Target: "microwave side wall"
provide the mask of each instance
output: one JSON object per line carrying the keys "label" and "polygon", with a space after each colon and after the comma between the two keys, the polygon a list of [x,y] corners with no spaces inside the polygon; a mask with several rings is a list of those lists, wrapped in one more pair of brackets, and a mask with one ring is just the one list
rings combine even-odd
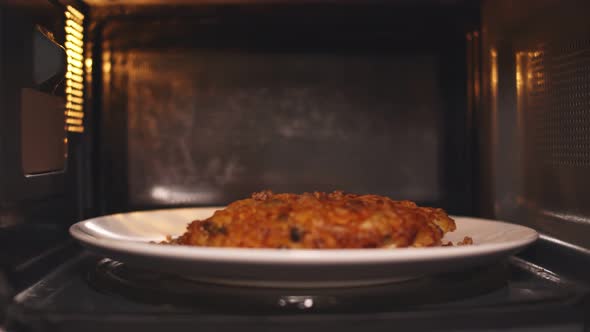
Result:
{"label": "microwave side wall", "polygon": [[[5,272],[8,280],[17,289],[35,279],[39,270],[35,263],[43,257],[58,255],[69,243],[68,226],[85,216],[80,207],[81,200],[78,195],[85,188],[80,188],[79,178],[87,178],[81,168],[81,155],[89,136],[66,132],[63,118],[65,85],[61,78],[65,54],[58,45],[64,45],[64,6],[56,2],[41,0],[9,1],[0,3],[0,255],[0,273]],[[24,130],[39,128],[28,135],[24,135]],[[33,162],[33,168],[24,165],[29,161]],[[81,8],[80,3],[70,3]],[[25,156],[34,157],[30,161]],[[45,155],[49,158],[35,157]]]}
{"label": "microwave side wall", "polygon": [[590,248],[590,29],[585,15],[590,9],[588,1],[483,1],[482,8],[482,106],[478,127],[481,146],[480,153],[482,192],[488,197],[483,209],[496,218],[528,225],[546,235],[586,248]]}

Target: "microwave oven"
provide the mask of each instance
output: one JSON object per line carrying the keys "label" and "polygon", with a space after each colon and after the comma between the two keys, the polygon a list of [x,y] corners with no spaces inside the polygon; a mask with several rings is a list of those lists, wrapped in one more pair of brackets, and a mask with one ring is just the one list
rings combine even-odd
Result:
{"label": "microwave oven", "polygon": [[[586,331],[589,325],[590,201],[590,29],[585,16],[590,7],[586,1],[544,1],[392,0],[388,1],[188,0],[5,0],[0,7],[0,331],[205,330],[292,330],[309,329],[441,331]],[[450,214],[500,220],[529,227],[540,233],[540,239],[516,255],[489,266],[430,279],[378,287],[316,290],[290,290],[215,286],[169,277],[150,270],[138,270],[81,248],[68,234],[68,227],[81,220],[120,213],[191,207],[221,206],[267,188],[276,192],[344,191],[376,194],[446,209]]]}

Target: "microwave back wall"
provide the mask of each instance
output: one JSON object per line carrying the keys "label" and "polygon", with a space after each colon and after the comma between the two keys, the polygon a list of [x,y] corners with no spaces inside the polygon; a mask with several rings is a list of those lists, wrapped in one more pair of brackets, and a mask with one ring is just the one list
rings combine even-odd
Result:
{"label": "microwave back wall", "polygon": [[176,11],[162,9],[155,20],[147,10],[131,9],[131,14],[114,15],[108,12],[92,27],[93,55],[99,66],[93,84],[101,99],[93,100],[98,128],[97,193],[96,208],[103,212],[170,206],[223,204],[264,189],[280,192],[327,191],[338,190],[361,193],[373,193],[447,207],[452,211],[471,213],[474,206],[470,135],[471,119],[466,114],[466,33],[476,22],[469,8],[374,5],[255,5],[189,7],[179,17]]}

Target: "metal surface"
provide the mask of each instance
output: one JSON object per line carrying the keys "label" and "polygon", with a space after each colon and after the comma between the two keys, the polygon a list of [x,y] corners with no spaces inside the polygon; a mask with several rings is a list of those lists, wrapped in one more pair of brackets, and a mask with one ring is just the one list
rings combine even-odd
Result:
{"label": "metal surface", "polygon": [[67,144],[66,133],[64,127],[65,120],[64,113],[64,106],[65,102],[62,97],[54,96],[31,89],[21,89],[21,145],[22,171],[26,176],[39,175],[50,172],[64,171],[67,157]]}
{"label": "metal surface", "polygon": [[475,30],[467,33],[465,37],[467,42],[466,49],[466,89],[467,104],[466,113],[466,123],[467,127],[466,140],[468,142],[467,149],[467,159],[472,163],[469,171],[465,173],[465,177],[470,179],[472,183],[471,189],[472,205],[472,211],[479,214],[482,213],[482,206],[481,202],[488,199],[485,189],[489,187],[488,182],[479,177],[480,172],[479,139],[478,135],[479,129],[478,123],[481,111],[481,36],[480,30]]}
{"label": "metal surface", "polygon": [[490,209],[496,217],[530,225],[538,230],[567,242],[590,249],[590,206],[587,198],[590,194],[590,92],[590,29],[583,13],[590,9],[587,1],[524,1],[516,3],[508,1],[486,1],[483,7],[483,51],[484,77],[483,81],[484,105],[481,122],[484,151],[483,160],[488,169],[482,166],[483,176],[491,179],[489,190],[491,194]]}
{"label": "metal surface", "polygon": [[[48,109],[49,103],[40,103],[21,113],[21,91],[26,88],[51,94],[50,100],[63,96],[63,86],[47,88],[42,82],[34,82],[34,31],[39,26],[52,33],[58,43],[63,43],[63,8],[53,2],[42,0],[33,1],[0,2],[0,47],[1,51],[0,76],[0,193],[0,269],[5,275],[11,287],[17,290],[28,286],[57,264],[43,265],[41,270],[36,263],[53,254],[56,247],[63,246],[68,239],[67,226],[79,218],[77,203],[77,164],[80,147],[78,139],[69,139],[70,145],[69,158],[64,166],[63,110]],[[27,176],[23,170],[23,157],[44,157],[45,152],[55,157],[30,167],[34,171],[50,171],[62,168],[64,172],[52,172]],[[26,127],[32,124],[30,120],[41,126],[48,126],[51,118],[53,133],[30,127],[21,132],[21,124]],[[47,143],[31,147],[41,140]],[[63,119],[61,124],[57,122],[56,117]],[[22,122],[21,115],[28,121]],[[35,152],[35,148],[44,150]],[[23,139],[20,134],[28,136]],[[32,166],[26,162],[24,166]],[[32,270],[37,272],[29,275]]]}
{"label": "metal surface", "polygon": [[[2,120],[0,121],[2,141],[0,162],[2,171],[0,178],[0,201],[6,206],[14,206],[29,200],[39,199],[64,193],[66,179],[61,173],[43,177],[26,178],[22,170],[21,143],[21,88],[40,88],[34,84],[34,36],[35,26],[39,25],[54,33],[56,40],[63,41],[61,19],[62,13],[58,8],[50,3],[42,1],[35,1],[26,5],[22,4],[6,5],[2,4],[4,13],[4,26],[10,26],[9,34],[6,30],[2,37],[3,67],[3,97],[0,109]],[[54,91],[60,95],[60,88]]]}
{"label": "metal surface", "polygon": [[91,286],[104,292],[152,305],[169,304],[202,312],[244,313],[257,315],[267,313],[286,314],[304,312],[322,313],[333,312],[370,312],[439,304],[478,297],[505,287],[509,272],[503,263],[470,270],[421,278],[404,282],[366,287],[315,289],[284,289],[278,288],[268,289],[224,286],[195,282],[180,276],[155,273],[147,269],[129,267],[122,263],[108,259],[97,261],[96,268],[88,272],[88,281]]}
{"label": "metal surface", "polygon": [[256,3],[263,4],[271,4],[294,3],[304,4],[325,3],[340,4],[365,2],[382,3],[395,3],[400,5],[409,4],[413,5],[417,4],[424,5],[438,4],[447,5],[454,5],[465,2],[465,0],[169,0],[165,1],[159,0],[86,0],[85,2],[92,6],[130,6],[139,5],[143,6],[154,5],[165,5],[170,6],[187,5],[200,6],[198,5],[225,4],[241,4],[245,3],[250,4]]}
{"label": "metal surface", "polygon": [[[345,190],[364,193],[369,192],[445,207],[454,213],[468,214],[471,210],[472,179],[464,177],[471,167],[465,110],[465,47],[464,32],[473,22],[470,18],[456,24],[461,12],[443,11],[449,15],[438,16],[438,8],[429,8],[421,18],[426,25],[417,25],[409,16],[422,12],[414,8],[395,11],[392,7],[368,6],[328,8],[286,7],[273,8],[244,6],[228,9],[203,8],[186,11],[184,19],[165,14],[149,19],[154,13],[127,17],[119,16],[96,25],[103,40],[96,62],[102,63],[100,88],[102,120],[100,181],[103,213],[164,206],[222,204],[265,188],[281,191]],[[248,20],[255,20],[261,24],[254,26]]]}
{"label": "metal surface", "polygon": [[0,270],[0,329],[6,319],[5,314],[5,309],[11,302],[11,295],[13,295],[7,280],[5,278],[2,270]]}
{"label": "metal surface", "polygon": [[[0,52],[0,105],[4,105],[5,101],[4,102],[5,80],[6,80],[4,72],[4,52]],[[4,10],[0,5],[0,47],[4,48],[4,14],[5,16]],[[4,146],[5,144],[5,138],[0,134],[0,154],[3,154],[5,150]],[[4,112],[0,110],[0,122],[4,122]],[[0,173],[4,171],[5,166],[0,161]],[[0,193],[0,209],[3,204],[2,193]],[[2,217],[3,213],[0,213],[0,228],[3,222]],[[4,183],[1,178],[0,180],[0,185]]]}
{"label": "metal surface", "polygon": [[123,55],[113,54],[113,89],[126,94],[129,201],[130,206],[185,204],[211,204],[247,196],[252,192],[268,188],[277,191],[324,191],[341,190],[364,193],[375,193],[427,202],[441,201],[439,169],[442,165],[441,95],[436,85],[438,65],[432,56],[399,57],[317,54],[278,54],[226,52],[190,52],[160,53],[130,52]]}
{"label": "metal surface", "polygon": [[[203,285],[142,270],[135,270],[92,256],[82,255],[63,264],[35,285],[23,291],[15,297],[15,305],[10,308],[9,327],[17,326],[34,330],[52,329],[66,331],[83,329],[89,331],[134,329],[141,328],[146,331],[156,331],[163,328],[175,330],[205,329],[226,330],[239,325],[242,330],[278,329],[287,330],[320,330],[328,328],[350,331],[369,328],[376,331],[390,330],[393,325],[409,331],[472,331],[478,329],[504,331],[528,329],[583,331],[588,284],[570,279],[557,269],[544,267],[544,257],[539,257],[532,263],[524,258],[514,258],[505,266],[490,266],[481,270],[461,273],[372,288],[353,288],[338,290],[266,290]],[[571,264],[580,263],[584,257],[578,253],[568,257]],[[553,254],[557,260],[562,251],[554,244]]]}

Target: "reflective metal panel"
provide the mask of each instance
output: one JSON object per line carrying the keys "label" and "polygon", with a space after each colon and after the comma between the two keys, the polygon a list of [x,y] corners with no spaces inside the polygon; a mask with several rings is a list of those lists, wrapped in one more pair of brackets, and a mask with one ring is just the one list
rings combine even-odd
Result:
{"label": "reflective metal panel", "polygon": [[[585,13],[590,9],[590,4],[585,1],[554,2],[550,1],[486,1],[483,10],[484,64],[488,64],[484,72],[484,92],[488,95],[484,114],[491,121],[482,123],[484,130],[489,130],[490,135],[482,137],[489,148],[486,153],[492,169],[487,175],[492,178],[493,212],[496,217],[529,224],[541,231],[566,241],[590,248],[590,30]],[[492,51],[497,53],[497,75],[494,71]],[[497,94],[493,91],[497,83]]]}
{"label": "reflective metal panel", "polygon": [[129,196],[133,205],[211,203],[247,196],[254,191],[268,188],[279,191],[345,190],[355,192],[369,192],[422,201],[440,200],[441,100],[435,59],[429,56],[399,57],[317,54],[276,54],[228,52],[133,52],[114,56],[112,75],[127,77],[114,89],[126,92],[127,103]]}

